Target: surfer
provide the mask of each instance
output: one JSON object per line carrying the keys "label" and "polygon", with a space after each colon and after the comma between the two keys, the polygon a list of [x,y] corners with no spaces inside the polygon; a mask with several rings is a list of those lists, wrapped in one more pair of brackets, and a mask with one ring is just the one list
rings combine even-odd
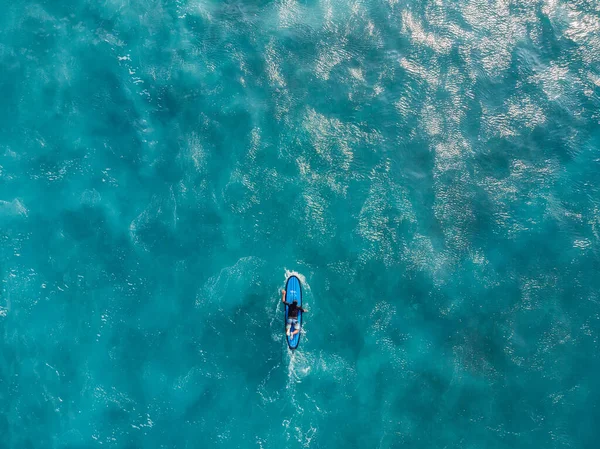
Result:
{"label": "surfer", "polygon": [[[286,334],[288,337],[292,337],[300,332],[300,327],[298,321],[298,311],[305,313],[306,311],[302,307],[298,306],[297,300],[295,300],[291,303],[286,302],[286,290],[282,290],[282,302],[289,307],[288,312],[288,317],[286,325]],[[295,329],[291,334],[290,332],[292,325],[294,325]]]}

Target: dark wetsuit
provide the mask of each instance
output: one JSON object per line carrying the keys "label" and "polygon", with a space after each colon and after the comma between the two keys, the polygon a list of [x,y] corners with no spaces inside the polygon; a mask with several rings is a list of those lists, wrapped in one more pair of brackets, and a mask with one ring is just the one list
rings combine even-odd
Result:
{"label": "dark wetsuit", "polygon": [[284,302],[286,303],[283,303],[289,306],[288,313],[288,318],[297,318],[298,316],[298,311],[305,312],[304,309],[303,309],[296,304]]}

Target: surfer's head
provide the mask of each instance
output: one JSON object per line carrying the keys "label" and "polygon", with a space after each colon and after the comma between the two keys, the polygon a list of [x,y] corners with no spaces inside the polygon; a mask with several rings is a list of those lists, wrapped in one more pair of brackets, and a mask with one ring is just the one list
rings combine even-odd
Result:
{"label": "surfer's head", "polygon": [[297,300],[293,300],[292,304],[295,305],[297,305]]}

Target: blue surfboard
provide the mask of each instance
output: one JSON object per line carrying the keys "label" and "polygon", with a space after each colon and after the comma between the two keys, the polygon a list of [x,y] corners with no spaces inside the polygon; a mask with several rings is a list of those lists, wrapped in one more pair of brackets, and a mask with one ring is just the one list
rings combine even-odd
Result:
{"label": "blue surfboard", "polygon": [[[298,302],[298,306],[302,308],[302,288],[299,279],[293,275],[287,279],[286,286],[286,302],[291,303],[295,300]],[[289,348],[293,350],[297,348],[300,340],[301,332],[291,337],[286,336],[286,337]],[[303,313],[299,310],[298,317],[298,324],[300,328],[302,324],[302,317]],[[289,306],[285,305],[285,319],[284,324],[287,324]],[[291,332],[292,332],[296,329],[296,325],[292,325]]]}

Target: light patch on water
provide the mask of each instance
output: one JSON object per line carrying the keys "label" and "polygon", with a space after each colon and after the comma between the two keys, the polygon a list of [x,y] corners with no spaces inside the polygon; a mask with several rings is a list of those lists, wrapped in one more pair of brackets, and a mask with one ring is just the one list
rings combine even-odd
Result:
{"label": "light patch on water", "polygon": [[314,149],[314,153],[307,152],[295,159],[306,186],[303,195],[306,211],[306,224],[310,235],[317,233],[332,236],[335,232],[328,209],[329,201],[325,200],[333,193],[345,197],[350,179],[348,173],[351,169],[354,159],[354,148],[367,146],[375,149],[375,145],[381,141],[381,135],[375,130],[366,131],[356,124],[346,123],[334,118],[328,117],[309,108],[303,120],[303,127],[308,134],[310,142]]}
{"label": "light patch on water", "polygon": [[471,150],[468,144],[458,137],[454,140],[435,146],[435,153],[434,184],[435,196],[433,208],[436,217],[442,225],[446,243],[455,255],[468,249],[470,244],[470,230],[474,217],[472,209],[473,191],[468,187],[472,185],[471,175],[465,166],[465,160]]}
{"label": "light patch on water", "polygon": [[402,32],[408,34],[414,44],[420,44],[428,47],[441,54],[447,54],[450,50],[452,46],[452,41],[445,37],[436,36],[435,33],[425,31],[423,25],[407,10],[402,11]]}
{"label": "light patch on water", "polygon": [[536,341],[532,342],[535,348],[535,352],[528,362],[533,370],[547,373],[548,378],[558,380],[561,375],[562,371],[552,369],[548,369],[556,364],[557,360],[555,354],[557,349],[562,348],[563,351],[568,351],[568,348],[572,347],[574,342],[571,332],[571,324],[567,316],[562,313],[558,310],[554,315],[550,325],[539,331]]}
{"label": "light patch on water", "polygon": [[141,246],[145,251],[149,251],[148,243],[141,240],[140,233],[147,227],[153,225],[153,222],[161,222],[172,230],[176,230],[177,218],[177,204],[176,197],[173,186],[170,186],[168,191],[161,195],[154,195],[147,206],[129,225],[129,232],[131,240],[137,245]]}
{"label": "light patch on water", "polygon": [[465,328],[461,332],[460,343],[453,346],[453,352],[455,371],[460,379],[464,373],[475,374],[492,382],[494,378],[498,377],[499,373],[486,355],[484,348],[484,344],[485,335],[480,333],[474,329]]}
{"label": "light patch on water", "polygon": [[494,79],[510,67],[513,53],[517,42],[527,36],[527,28],[525,23],[521,23],[522,19],[517,15],[511,14],[509,3],[502,1],[489,1],[471,0],[462,9],[464,19],[474,31],[473,39],[469,41],[472,50],[475,49],[482,55],[480,59],[487,76]]}
{"label": "light patch on water", "polygon": [[180,6],[180,15],[189,15],[198,16],[208,21],[212,21],[215,9],[218,4],[210,0],[192,0],[183,4],[181,0],[178,0],[178,6]]}
{"label": "light patch on water", "polygon": [[520,277],[519,281],[521,294],[520,309],[528,311],[541,309],[547,305],[547,299],[544,292],[551,291],[556,288],[556,278],[550,275],[541,275],[536,278]]}
{"label": "light patch on water", "polygon": [[324,375],[328,377],[332,377],[338,385],[342,387],[348,385],[354,385],[356,382],[357,373],[353,361],[352,363],[338,355],[329,353],[322,352],[316,357],[314,365],[315,374]]}
{"label": "light patch on water", "polygon": [[323,14],[324,22],[323,29],[327,30],[332,29],[334,25],[333,20],[334,15],[333,8],[331,4],[331,0],[321,0],[319,1]]}
{"label": "light patch on water", "polygon": [[443,120],[439,106],[435,106],[431,103],[427,103],[421,110],[421,115],[420,120],[429,136],[434,137],[442,134],[443,128]]}
{"label": "light patch on water", "polygon": [[[579,5],[576,2],[567,4],[569,25],[564,34],[570,39],[577,43],[591,47],[590,50],[597,49],[600,42],[600,17],[596,14],[587,13],[577,9]],[[584,62],[593,62],[587,60]]]}
{"label": "light patch on water", "polygon": [[348,68],[348,70],[350,74],[353,78],[362,82],[366,81],[362,72],[362,69],[358,68]]}
{"label": "light patch on water", "polygon": [[97,402],[99,403],[100,407],[105,407],[109,404],[114,404],[120,409],[124,410],[128,410],[134,406],[135,402],[125,394],[120,391],[114,387],[106,388],[106,389],[102,386],[96,386],[93,391],[93,395]]}
{"label": "light patch on water", "polygon": [[402,118],[406,119],[411,116],[414,112],[412,105],[412,98],[407,95],[402,95],[394,104],[396,109]]}
{"label": "light patch on water", "polygon": [[137,426],[133,424],[132,423],[132,427],[137,429],[146,428],[151,428],[155,425],[149,414],[146,413],[145,417],[144,417],[140,415],[140,417]]}
{"label": "light patch on water", "polygon": [[245,287],[259,281],[260,277],[256,273],[265,263],[262,259],[252,256],[240,258],[234,265],[221,269],[219,273],[209,278],[197,294],[195,303],[197,307],[202,307],[207,304],[215,304],[219,303],[223,304],[223,299],[229,299],[227,305],[236,308],[243,299],[238,294]]}
{"label": "light patch on water", "polygon": [[335,262],[327,264],[327,268],[333,273],[336,273],[344,275],[352,282],[356,274],[356,268],[352,268],[348,260],[343,260]]}
{"label": "light patch on water", "polygon": [[517,133],[511,125],[510,118],[505,114],[495,114],[489,110],[487,106],[481,103],[482,115],[481,120],[483,131],[488,138],[495,136],[506,138],[515,136]]}
{"label": "light patch on water", "polygon": [[591,217],[588,223],[597,241],[600,240],[600,209],[598,206],[594,206],[593,210],[591,214]]}
{"label": "light patch on water", "polygon": [[399,232],[399,228],[407,227],[412,230],[416,223],[416,217],[406,189],[394,181],[390,175],[389,161],[371,171],[370,176],[372,181],[367,198],[363,204],[360,211],[357,232],[364,239],[367,245],[360,258],[363,263],[373,258],[383,260],[386,265],[390,266],[397,262],[398,250],[404,235]]}
{"label": "light patch on water", "polygon": [[225,187],[224,191],[227,192],[229,188],[238,185],[243,186],[243,197],[228,201],[227,203],[231,211],[237,214],[241,214],[246,212],[254,206],[260,203],[259,193],[255,182],[254,181],[255,177],[252,172],[248,173],[248,172],[239,168],[234,168],[231,173],[229,180]]}
{"label": "light patch on water", "polygon": [[[226,205],[236,214],[247,213],[252,209],[259,215],[263,213],[255,207],[280,191],[284,183],[280,175],[273,166],[256,163],[256,157],[266,150],[261,137],[262,133],[261,128],[255,126],[250,133],[247,152],[244,158],[240,158],[236,163],[230,174],[229,179],[223,191]],[[262,231],[271,232],[266,230]]]}
{"label": "light patch on water", "polygon": [[349,179],[346,172],[350,170],[354,159],[353,147],[362,146],[374,147],[383,139],[377,130],[364,130],[355,124],[343,122],[335,118],[328,117],[309,108],[306,113],[302,123],[309,136],[310,141],[316,153],[317,158],[306,159],[303,155],[297,159],[300,172],[312,187],[319,190],[324,184],[330,186],[333,191],[342,195],[346,194]]}
{"label": "light patch on water", "polygon": [[424,81],[429,88],[433,90],[437,89],[440,83],[440,79],[439,68],[433,63],[427,67],[420,64],[414,60],[403,57],[399,61],[399,65],[405,70],[414,78]]}
{"label": "light patch on water", "polygon": [[138,231],[142,230],[150,221],[149,216],[149,212],[147,209],[143,211],[130,223],[129,230],[130,237],[133,243],[140,246],[145,250],[148,251],[148,249],[144,243],[141,240],[139,236]]}
{"label": "light patch on water", "polygon": [[364,238],[372,242],[379,242],[384,241],[386,232],[388,229],[389,218],[382,215],[382,212],[385,204],[381,198],[370,197],[363,205],[359,217],[359,234]]}
{"label": "light patch on water", "polygon": [[87,189],[82,192],[80,197],[81,205],[87,205],[91,206],[98,205],[101,201],[101,196],[99,192],[95,189]]}
{"label": "light patch on water", "polygon": [[[206,161],[207,159],[206,152],[202,144],[202,139],[198,133],[193,132],[185,139],[181,154],[185,159],[189,159],[193,162],[193,166],[196,172],[204,172],[206,167]],[[187,164],[183,165],[187,167]]]}
{"label": "light patch on water", "polygon": [[281,72],[280,65],[281,63],[279,54],[276,51],[273,42],[266,46],[265,60],[267,68],[267,74],[269,78],[271,85],[277,88],[281,89],[285,89],[286,85],[286,82]]}
{"label": "light patch on water", "polygon": [[590,247],[591,245],[591,243],[589,239],[582,238],[584,239],[577,239],[573,242],[573,246],[576,248],[584,250]]}
{"label": "light patch on water", "polygon": [[301,24],[302,19],[302,15],[303,9],[300,4],[297,0],[282,0],[278,2],[277,13],[278,11],[279,28],[285,28],[292,27]]}
{"label": "light patch on water", "polygon": [[552,19],[558,14],[564,5],[560,0],[545,0],[541,3],[543,3],[542,10],[543,14],[547,16]]}
{"label": "light patch on water", "polygon": [[518,136],[520,133],[519,127],[525,127],[531,130],[546,123],[546,116],[543,109],[539,106],[528,96],[515,96],[506,102],[501,112],[495,112],[491,111],[482,102],[482,123],[485,134],[488,138],[495,136],[504,138]]}
{"label": "light patch on water", "polygon": [[445,108],[449,113],[444,114],[447,121],[451,124],[458,128],[458,127],[467,115],[466,105],[466,101],[474,99],[473,82],[466,77],[456,66],[449,67],[445,76],[444,88],[450,93],[451,101],[449,108]]}
{"label": "light patch on water", "polygon": [[380,42],[379,46],[381,46],[381,35],[379,31],[375,26],[372,21],[368,20],[367,23],[366,30],[368,34],[370,37],[375,39],[379,42]]}
{"label": "light patch on water", "polygon": [[[466,172],[466,159],[472,154],[472,150],[468,142],[460,135],[452,135],[449,139],[435,145],[434,148],[435,155],[434,168],[434,177],[438,178],[448,171],[456,171],[461,175],[468,176]],[[462,179],[463,183],[467,179]]]}
{"label": "light patch on water", "polygon": [[527,127],[531,129],[544,124],[547,121],[543,110],[528,97],[522,97],[518,100],[514,100],[508,103],[508,115],[513,121],[518,123],[521,122]]}
{"label": "light patch on water", "polygon": [[565,221],[565,210],[560,203],[552,201],[547,192],[555,182],[559,167],[557,161],[547,160],[540,164],[534,165],[522,160],[515,160],[511,162],[509,176],[498,179],[490,177],[485,178],[478,183],[486,192],[494,205],[493,214],[496,225],[511,238],[536,226],[538,223],[529,218],[536,213],[526,214],[515,214],[513,210],[521,210],[525,211],[530,208],[534,210],[541,203],[546,204],[546,213],[559,221]]}
{"label": "light patch on water", "polygon": [[309,109],[303,123],[304,128],[309,132],[313,146],[318,154],[330,163],[336,163],[341,168],[345,170],[349,169],[354,156],[348,144],[347,138],[352,139],[356,133],[360,135],[360,132],[355,125],[348,125],[334,118],[330,118],[318,113],[313,109]]}
{"label": "light patch on water", "polygon": [[347,50],[336,44],[332,45],[323,45],[319,52],[315,66],[315,73],[317,77],[325,80],[329,80],[332,70],[338,65],[350,60],[352,56]]}
{"label": "light patch on water", "polygon": [[565,83],[566,79],[571,84],[577,81],[569,71],[568,66],[552,61],[546,69],[540,71],[530,76],[530,81],[541,86],[543,91],[550,101],[555,101],[565,97],[569,84]]}
{"label": "light patch on water", "polygon": [[251,132],[250,148],[248,153],[248,157],[251,162],[254,162],[257,154],[261,148],[261,128],[254,127]]}
{"label": "light patch on water", "polygon": [[[596,99],[595,90],[600,87],[600,76],[592,72],[587,72],[585,78],[587,81],[587,85],[584,86],[583,91],[586,96],[590,98]],[[600,119],[599,121],[600,114],[596,113],[593,115],[596,119],[598,124],[600,124]]]}
{"label": "light patch on water", "polygon": [[447,262],[445,254],[435,251],[431,239],[427,236],[417,233],[415,233],[410,240],[406,243],[400,256],[403,261],[407,264],[407,268],[416,271],[426,273],[434,279],[436,285],[440,285],[444,267]]}
{"label": "light patch on water", "polygon": [[558,197],[551,193],[543,193],[540,198],[545,205],[544,218],[548,218],[560,224],[565,229],[569,229],[574,224],[578,225],[583,224],[583,218],[582,213],[574,212],[571,205],[563,201]]}
{"label": "light patch on water", "polygon": [[587,75],[587,79],[596,87],[600,87],[600,76],[592,72],[588,72]]}
{"label": "light patch on water", "polygon": [[277,52],[275,41],[271,40],[265,50],[265,62],[267,75],[271,87],[273,91],[273,95],[275,103],[276,116],[277,120],[288,119],[287,115],[292,105],[292,99],[287,89],[287,83],[281,71],[281,52]]}
{"label": "light patch on water", "polygon": [[16,198],[11,201],[0,200],[0,217],[27,217],[29,212],[25,206],[20,199]]}
{"label": "light patch on water", "polygon": [[335,228],[332,222],[330,214],[326,212],[326,206],[327,202],[321,194],[313,188],[307,188],[302,195],[305,203],[305,221],[307,228],[307,233],[310,238],[314,238],[318,235],[332,237],[335,233]]}
{"label": "light patch on water", "polygon": [[382,301],[376,304],[371,312],[369,319],[370,327],[372,332],[385,334],[390,331],[390,324],[393,318],[396,313],[396,307],[388,302]]}

